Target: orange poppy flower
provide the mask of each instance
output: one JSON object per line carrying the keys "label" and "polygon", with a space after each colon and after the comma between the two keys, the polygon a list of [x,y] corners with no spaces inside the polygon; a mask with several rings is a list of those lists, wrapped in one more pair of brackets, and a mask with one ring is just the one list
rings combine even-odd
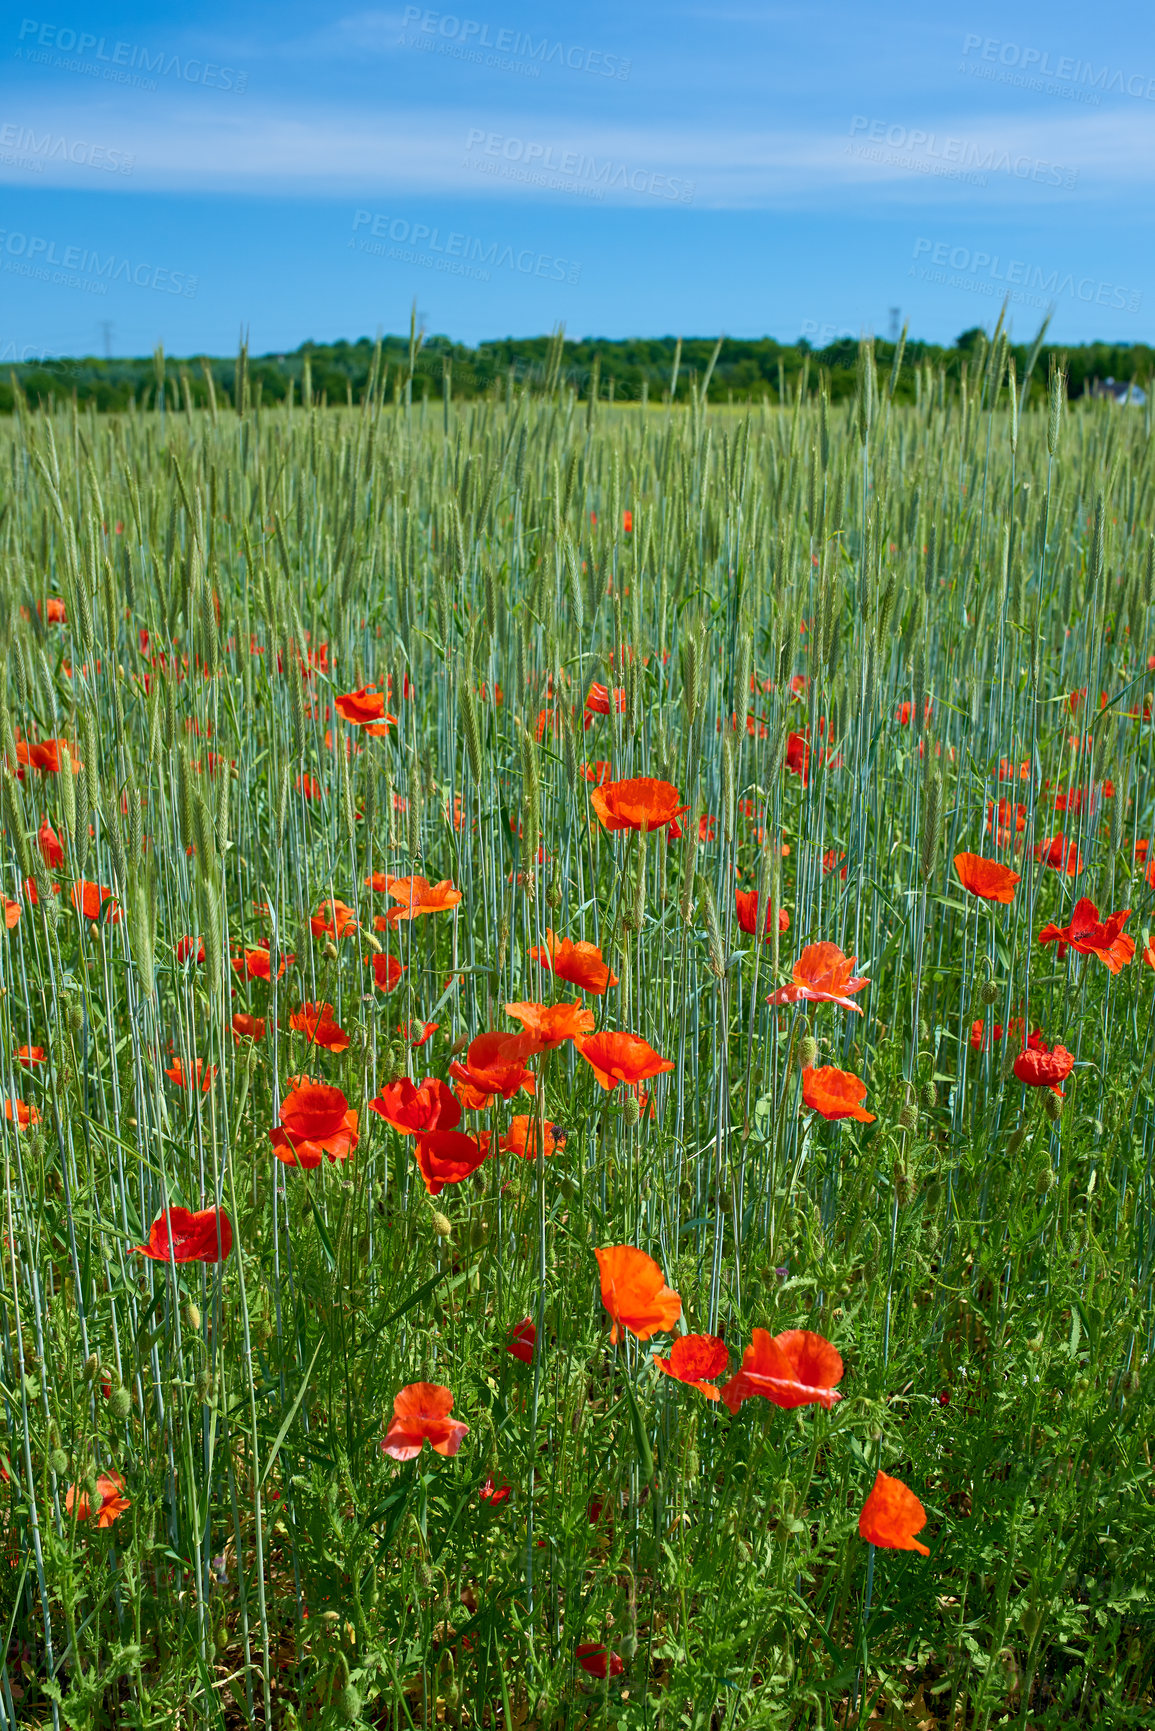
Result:
{"label": "orange poppy flower", "polygon": [[333,1018],[333,1005],[324,1002],[314,1003],[305,1002],[289,1016],[289,1026],[291,1030],[305,1033],[311,1043],[335,1053],[346,1051],[351,1043],[349,1037]]}
{"label": "orange poppy flower", "polygon": [[64,848],[58,836],[54,831],[46,816],[42,821],[37,834],[38,843],[43,858],[50,869],[56,869],[64,864]]}
{"label": "orange poppy flower", "polygon": [[1057,942],[1057,958],[1063,961],[1069,946],[1079,953],[1097,955],[1112,974],[1117,974],[1134,955],[1135,940],[1121,931],[1132,910],[1121,910],[1100,921],[1096,904],[1084,896],[1076,903],[1069,924],[1062,928],[1050,922],[1040,932],[1038,941],[1043,944]]}
{"label": "orange poppy flower", "polygon": [[485,1033],[476,1037],[468,1047],[464,1064],[456,1062],[450,1065],[450,1075],[463,1086],[458,1090],[462,1105],[470,1110],[489,1104],[490,1097],[497,1096],[507,1100],[521,1088],[531,1095],[534,1091],[535,1078],[525,1065],[525,1060],[539,1050],[538,1042],[530,1034]]}
{"label": "orange poppy flower", "polygon": [[15,1055],[18,1061],[23,1065],[30,1068],[45,1062],[46,1056],[44,1049],[37,1046],[30,1046],[26,1044],[17,1048]]}
{"label": "orange poppy flower", "polygon": [[610,832],[633,830],[646,832],[667,827],[689,807],[679,803],[679,791],[673,784],[649,777],[639,777],[605,784],[594,789],[589,799],[603,827]]}
{"label": "orange poppy flower", "polygon": [[208,1092],[217,1073],[217,1066],[207,1065],[204,1059],[199,1058],[194,1061],[192,1076],[185,1073],[181,1058],[177,1056],[173,1060],[171,1067],[165,1069],[164,1074],[177,1086],[188,1089],[194,1087],[194,1080],[202,1093]]}
{"label": "orange poppy flower", "polygon": [[576,1037],[574,1042],[577,1049],[590,1065],[600,1086],[608,1092],[620,1082],[635,1084],[673,1070],[675,1064],[660,1057],[641,1036],[623,1032],[602,1032],[596,1034]]}
{"label": "orange poppy flower", "polygon": [[575,1656],[580,1667],[590,1675],[601,1680],[621,1675],[624,1670],[624,1661],[621,1656],[594,1642],[583,1642],[578,1644],[575,1650]]}
{"label": "orange poppy flower", "polygon": [[195,952],[195,960],[202,965],[206,959],[203,941],[190,936],[180,938],[175,948],[175,959],[181,965]]}
{"label": "orange poppy flower", "polygon": [[340,938],[348,931],[356,929],[358,924],[354,910],[338,899],[330,898],[322,903],[315,914],[310,917],[310,926],[313,936],[318,938],[327,935]]}
{"label": "orange poppy flower", "polygon": [[682,1312],[681,1298],[666,1283],[660,1266],[643,1251],[627,1244],[594,1249],[599,1266],[602,1302],[613,1320],[610,1343],[618,1344],[624,1328],[646,1341],[656,1332],[672,1329]]}
{"label": "orange poppy flower", "polygon": [[828,1121],[838,1121],[848,1117],[865,1123],[875,1122],[875,1115],[866,1111],[861,1103],[866,1093],[866,1084],[851,1073],[830,1066],[817,1068],[804,1068],[802,1074],[802,1094],[804,1104],[815,1110]]}
{"label": "orange poppy flower", "polygon": [[358,1143],[358,1113],[350,1108],[340,1088],[302,1078],[289,1078],[290,1090],[282,1102],[279,1125],[269,1131],[275,1155],[285,1164],[313,1170],[325,1155],[333,1162],[346,1159]]}
{"label": "orange poppy flower", "polygon": [[454,1129],[461,1120],[461,1106],[449,1087],[439,1079],[429,1077],[416,1087],[408,1077],[403,1077],[386,1085],[379,1096],[367,1102],[370,1108],[403,1135],[425,1135],[432,1131]]}
{"label": "orange poppy flower", "polygon": [[926,1525],[926,1513],[918,1497],[900,1481],[878,1471],[873,1488],[859,1516],[859,1533],[864,1540],[883,1548],[916,1551],[928,1557],[931,1551],[914,1536]]}
{"label": "orange poppy flower", "polygon": [[133,1251],[153,1260],[175,1263],[197,1262],[211,1263],[222,1261],[230,1254],[233,1238],[232,1225],[227,1215],[216,1207],[194,1212],[176,1205],[163,1213],[152,1223],[147,1244],[133,1247]]}
{"label": "orange poppy flower", "polygon": [[369,687],[363,687],[355,691],[334,696],[334,706],[338,715],[349,723],[360,727],[371,736],[388,736],[389,725],[396,725],[397,718],[385,712],[385,696]]}
{"label": "orange poppy flower", "polygon": [[371,956],[375,984],[382,992],[389,993],[396,989],[405,970],[396,958],[386,953],[378,953]]}
{"label": "orange poppy flower", "polygon": [[478,1169],[488,1156],[490,1149],[490,1136],[488,1132],[473,1137],[457,1130],[437,1129],[420,1135],[415,1145],[415,1158],[429,1196],[437,1196],[446,1185],[459,1183]]}
{"label": "orange poppy flower", "polygon": [[858,993],[871,981],[866,977],[854,977],[855,957],[847,958],[834,943],[820,942],[805,947],[793,968],[791,983],[769,995],[767,1003],[777,1006],[806,1002],[830,1002],[857,1013],[862,1013],[861,1006],[851,1002],[850,994]]}
{"label": "orange poppy flower", "polygon": [[21,908],[19,902],[4,897],[3,902],[5,927],[10,930],[15,928],[21,916]]}
{"label": "orange poppy flower", "polygon": [[244,1013],[237,1013],[232,1016],[231,1021],[232,1031],[237,1042],[243,1037],[254,1039],[261,1039],[265,1036],[266,1026],[265,1019]]}
{"label": "orange poppy flower", "polygon": [[552,930],[547,928],[545,947],[533,946],[529,951],[530,958],[537,961],[557,978],[596,995],[603,995],[608,987],[618,984],[618,977],[612,974],[597,946],[583,941],[575,942],[567,938],[558,940]]}
{"label": "orange poppy flower", "polygon": [[67,739],[63,737],[41,741],[37,743],[20,739],[16,741],[18,764],[28,766],[42,773],[58,774],[61,769],[61,753],[68,750],[74,775],[79,773],[81,766]]}
{"label": "orange poppy flower", "polygon": [[1056,1096],[1063,1098],[1062,1090],[1056,1085],[1069,1075],[1074,1065],[1074,1055],[1060,1044],[1051,1049],[1036,1034],[1032,1034],[1031,1042],[1014,1060],[1013,1069],[1015,1076],[1025,1085],[1032,1087],[1049,1087]]}
{"label": "orange poppy flower", "polygon": [[450,1390],[444,1386],[421,1382],[402,1387],[394,1401],[392,1418],[381,1446],[384,1453],[398,1461],[408,1461],[419,1456],[426,1440],[434,1451],[446,1457],[455,1456],[470,1427],[449,1418],[454,1402]]}
{"label": "orange poppy flower", "polygon": [[456,889],[449,878],[431,886],[423,876],[412,876],[401,878],[390,878],[387,892],[403,905],[388,910],[384,917],[393,924],[428,914],[449,911],[462,901],[462,892]]}
{"label": "orange poppy flower", "polygon": [[505,1005],[506,1013],[520,1021],[525,1029],[537,1042],[540,1050],[551,1050],[580,1035],[591,1032],[595,1024],[594,1015],[578,1002],[548,1006],[528,1000]]}
{"label": "orange poppy flower", "polygon": [[87,920],[94,921],[100,918],[102,905],[105,901],[114,900],[114,907],[109,911],[108,923],[118,923],[121,917],[119,907],[115,903],[113,892],[110,888],[81,879],[74,884],[71,893],[72,904]]}
{"label": "orange poppy flower", "polygon": [[63,599],[56,596],[47,597],[44,616],[47,623],[66,623],[66,607]]}
{"label": "orange poppy flower", "polygon": [[584,778],[600,787],[608,783],[612,778],[612,766],[607,760],[592,760],[583,763],[580,767],[580,772]]}
{"label": "orange poppy flower", "polygon": [[997,861],[987,860],[976,854],[961,852],[954,856],[954,867],[964,889],[979,898],[1009,905],[1013,899],[1015,886],[1020,880],[1020,875]]}
{"label": "orange poppy flower", "polygon": [[[245,949],[241,956],[232,958],[232,966],[235,971],[250,979],[260,979],[271,982],[271,956],[268,948],[254,947]],[[288,965],[295,963],[295,955],[281,956],[279,961],[278,978],[282,977]]]}
{"label": "orange poppy flower", "polygon": [[789,1330],[775,1337],[757,1327],[752,1332],[752,1342],[743,1355],[742,1367],[721,1390],[721,1398],[734,1414],[744,1400],[758,1395],[783,1408],[791,1409],[808,1404],[818,1404],[828,1411],[840,1397],[835,1387],[843,1375],[843,1361],[834,1346],[819,1334],[806,1330]]}
{"label": "orange poppy flower", "polygon": [[37,1123],[41,1117],[37,1108],[22,1101],[14,1101],[9,1097],[4,1100],[4,1111],[6,1119],[21,1131]]}
{"label": "orange poppy flower", "polygon": [[1061,832],[1034,847],[1034,860],[1065,875],[1076,875],[1084,868],[1076,841],[1072,841],[1068,844]]}
{"label": "orange poppy flower", "polygon": [[682,1335],[674,1341],[669,1358],[663,1359],[658,1354],[653,1355],[655,1365],[669,1377],[694,1387],[711,1400],[719,1400],[719,1390],[708,1381],[721,1375],[728,1366],[729,1354],[724,1341],[709,1334]]}
{"label": "orange poppy flower", "polygon": [[[585,701],[584,709],[587,716],[598,715],[610,715],[611,693],[608,687],[595,681],[591,685]],[[626,707],[626,691],[621,688],[615,688],[613,692],[614,706],[619,714],[624,714]]]}
{"label": "orange poppy flower", "polygon": [[306,772],[296,778],[295,786],[307,801],[318,801],[322,798],[323,790],[322,785],[317,778]]}
{"label": "orange poppy flower", "polygon": [[[106,1473],[99,1475],[96,1480],[97,1502],[95,1523],[98,1528],[107,1528],[126,1510],[131,1506],[131,1501],[124,1495],[125,1481],[121,1473],[115,1469],[111,1469]],[[71,1485],[66,1492],[65,1503],[66,1511],[70,1516],[74,1511],[77,1521],[88,1520],[93,1512],[87,1492]]]}
{"label": "orange poppy flower", "polygon": [[[498,1145],[502,1151],[516,1154],[525,1159],[536,1159],[538,1149],[538,1120],[526,1114],[516,1114],[511,1119],[508,1130]],[[565,1132],[558,1129],[555,1124],[545,1121],[544,1150],[546,1157],[553,1155],[557,1149],[564,1146],[567,1139]]]}
{"label": "orange poppy flower", "polygon": [[[753,935],[756,928],[758,891],[735,891],[736,912],[739,926],[744,932]],[[763,910],[763,941],[770,944],[773,939],[770,898],[765,896]],[[778,931],[785,932],[789,927],[789,915],[786,909],[780,909],[778,919]]]}

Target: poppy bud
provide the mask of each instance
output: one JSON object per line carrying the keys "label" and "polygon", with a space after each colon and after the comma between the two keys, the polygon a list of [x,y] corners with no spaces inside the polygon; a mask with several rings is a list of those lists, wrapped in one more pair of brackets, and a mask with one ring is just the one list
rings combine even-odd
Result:
{"label": "poppy bud", "polygon": [[1000,994],[1000,986],[992,979],[988,979],[980,986],[978,995],[981,1002],[985,1005],[990,1005],[996,1002]]}
{"label": "poppy bud", "polygon": [[635,1094],[630,1094],[624,1100],[622,1110],[624,1121],[629,1125],[636,1125],[640,1119],[641,1111],[638,1099]]}
{"label": "poppy bud", "polygon": [[87,1359],[83,1368],[84,1381],[93,1382],[100,1373],[100,1362],[98,1354],[92,1353]]}
{"label": "poppy bud", "polygon": [[1062,1112],[1062,1100],[1056,1095],[1048,1091],[1045,1096],[1044,1105],[1048,1116],[1052,1122],[1058,1122]]}
{"label": "poppy bud", "polygon": [[67,1015],[69,1025],[73,1033],[79,1033],[83,1027],[84,1013],[81,1004],[77,1001],[72,1001],[69,1005]]}
{"label": "poppy bud", "polygon": [[193,1332],[198,1332],[202,1321],[200,1309],[193,1301],[188,1300],[183,1307],[182,1316],[185,1326]]}
{"label": "poppy bud", "polygon": [[131,1398],[127,1389],[122,1386],[111,1393],[108,1404],[110,1415],[115,1419],[123,1421],[130,1416],[132,1408]]}
{"label": "poppy bud", "polygon": [[214,1391],[214,1378],[210,1372],[203,1370],[197,1374],[195,1387],[198,1398],[202,1403],[211,1399]]}
{"label": "poppy bud", "polygon": [[1048,1165],[1040,1174],[1036,1182],[1036,1194],[1043,1196],[1056,1185],[1057,1179],[1052,1168]]}
{"label": "poppy bud", "polygon": [[918,1118],[917,1109],[912,1099],[907,1099],[898,1113],[898,1121],[901,1127],[908,1130],[913,1130],[917,1128]]}
{"label": "poppy bud", "polygon": [[470,1248],[479,1249],[484,1245],[488,1230],[488,1222],[479,1217],[475,1217],[470,1226],[469,1235]]}
{"label": "poppy bud", "polygon": [[797,1052],[799,1068],[815,1068],[818,1056],[818,1045],[813,1036],[808,1034],[802,1037],[799,1042]]}
{"label": "poppy bud", "polygon": [[59,1476],[68,1470],[69,1458],[66,1452],[58,1447],[51,1450],[48,1456],[48,1465],[51,1471]]}
{"label": "poppy bud", "polygon": [[545,898],[547,904],[551,910],[556,912],[562,904],[562,891],[555,877],[551,882],[546,891]]}
{"label": "poppy bud", "polygon": [[1007,1140],[1006,1151],[1009,1156],[1017,1156],[1023,1145],[1027,1134],[1026,1127],[1023,1126],[1011,1133]]}
{"label": "poppy bud", "polygon": [[99,1503],[101,1499],[95,1471],[90,1467],[85,1479],[85,1492],[88,1498],[90,1507]]}
{"label": "poppy bud", "polygon": [[338,956],[338,951],[331,939],[327,939],[323,947],[323,953],[326,958],[332,960],[336,960]]}
{"label": "poppy bud", "polygon": [[344,1723],[354,1725],[359,1721],[362,1708],[362,1698],[355,1687],[350,1682],[339,1693],[337,1704],[339,1716]]}
{"label": "poppy bud", "polygon": [[934,1108],[937,1103],[937,1091],[934,1081],[930,1080],[923,1085],[921,1092],[922,1102],[927,1109]]}
{"label": "poppy bud", "polygon": [[434,1210],[432,1214],[432,1222],[436,1233],[440,1238],[447,1239],[452,1236],[452,1225],[447,1216],[439,1211]]}

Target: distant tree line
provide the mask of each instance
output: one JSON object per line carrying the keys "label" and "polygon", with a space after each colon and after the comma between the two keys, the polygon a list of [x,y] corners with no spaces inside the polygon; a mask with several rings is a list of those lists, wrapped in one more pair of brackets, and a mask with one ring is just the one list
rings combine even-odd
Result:
{"label": "distant tree line", "polygon": [[[705,386],[710,403],[792,400],[801,388],[813,394],[824,379],[832,402],[854,395],[859,344],[847,336],[818,349],[801,340],[710,338],[566,339],[557,332],[542,337],[485,341],[472,348],[441,335],[419,338],[408,335],[303,343],[292,353],[175,359],[158,354],[137,358],[61,357],[0,352],[0,411],[12,412],[18,390],[29,403],[71,399],[102,411],[165,408],[258,406],[292,402],[331,406],[359,404],[370,387],[384,400],[465,399],[523,389],[550,392],[567,385],[581,397],[621,403],[688,401]],[[1031,395],[1045,391],[1052,354],[1067,368],[1069,396],[1077,398],[1104,379],[1148,385],[1154,370],[1152,345],[1097,343],[1074,346],[1041,345],[1031,370]],[[987,335],[977,326],[947,346],[911,340],[904,344],[895,397],[909,402],[916,398],[916,378],[956,381],[986,347]],[[892,368],[896,343],[876,339],[877,371],[885,378]],[[1021,381],[1035,345],[1010,344]]]}

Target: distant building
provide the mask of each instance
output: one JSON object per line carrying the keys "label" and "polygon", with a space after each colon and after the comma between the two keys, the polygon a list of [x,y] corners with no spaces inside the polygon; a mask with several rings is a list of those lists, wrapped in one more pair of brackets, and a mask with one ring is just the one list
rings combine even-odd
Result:
{"label": "distant building", "polygon": [[1146,391],[1132,381],[1116,381],[1111,376],[1101,381],[1096,379],[1092,381],[1090,394],[1095,397],[1110,398],[1121,406],[1144,406],[1147,400]]}

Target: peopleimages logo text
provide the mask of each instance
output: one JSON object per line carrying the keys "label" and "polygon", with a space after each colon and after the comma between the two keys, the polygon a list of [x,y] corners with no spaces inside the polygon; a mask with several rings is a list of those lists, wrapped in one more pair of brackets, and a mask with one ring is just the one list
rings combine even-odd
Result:
{"label": "peopleimages logo text", "polygon": [[615,55],[551,40],[546,36],[536,39],[528,32],[512,28],[491,29],[490,23],[438,12],[415,5],[406,5],[403,18],[403,28],[416,24],[421,33],[455,42],[463,49],[488,50],[526,62],[557,66],[620,80],[628,79],[632,62]]}
{"label": "peopleimages logo text", "polygon": [[[1061,295],[1104,308],[1136,313],[1141,309],[1142,292],[1116,283],[1008,257],[988,251],[919,236],[914,243],[913,260],[926,262],[910,268],[908,274],[929,281],[941,281],[947,286],[966,287],[974,279],[1004,286],[1013,300],[1027,299],[1032,292],[1052,301]],[[947,280],[941,275],[945,269],[955,273],[955,280]]]}
{"label": "peopleimages logo text", "polygon": [[[348,243],[364,252],[405,262],[427,264],[452,274],[478,277],[488,281],[488,268],[505,269],[557,282],[578,283],[582,264],[559,257],[497,241],[487,243],[456,230],[443,233],[439,227],[360,209],[354,213],[352,227],[355,234],[366,226],[374,240],[365,237]],[[391,248],[376,245],[376,241],[393,243]]]}
{"label": "peopleimages logo text", "polygon": [[[131,73],[171,75],[184,82],[237,93],[246,90],[248,73],[193,57],[185,57],[165,49],[154,49],[88,32],[25,18],[19,27],[18,40],[27,46],[17,50],[17,56],[36,64],[58,65],[66,70],[77,70],[116,81],[131,81]],[[76,61],[59,61],[61,55],[76,55]],[[84,61],[85,54],[93,56],[90,64]]]}
{"label": "peopleimages logo text", "polygon": [[0,228],[0,252],[5,270],[45,281],[57,281],[59,277],[72,275],[103,284],[121,282],[138,287],[195,299],[199,279],[187,273],[132,260],[77,245],[64,245],[48,238]]}
{"label": "peopleimages logo text", "polygon": [[980,61],[1010,69],[1038,78],[1050,77],[1106,93],[1125,95],[1148,101],[1155,100],[1155,77],[1111,68],[1105,63],[1097,69],[1092,62],[1069,56],[1052,56],[1049,51],[970,33],[964,38],[963,57],[977,55]]}

